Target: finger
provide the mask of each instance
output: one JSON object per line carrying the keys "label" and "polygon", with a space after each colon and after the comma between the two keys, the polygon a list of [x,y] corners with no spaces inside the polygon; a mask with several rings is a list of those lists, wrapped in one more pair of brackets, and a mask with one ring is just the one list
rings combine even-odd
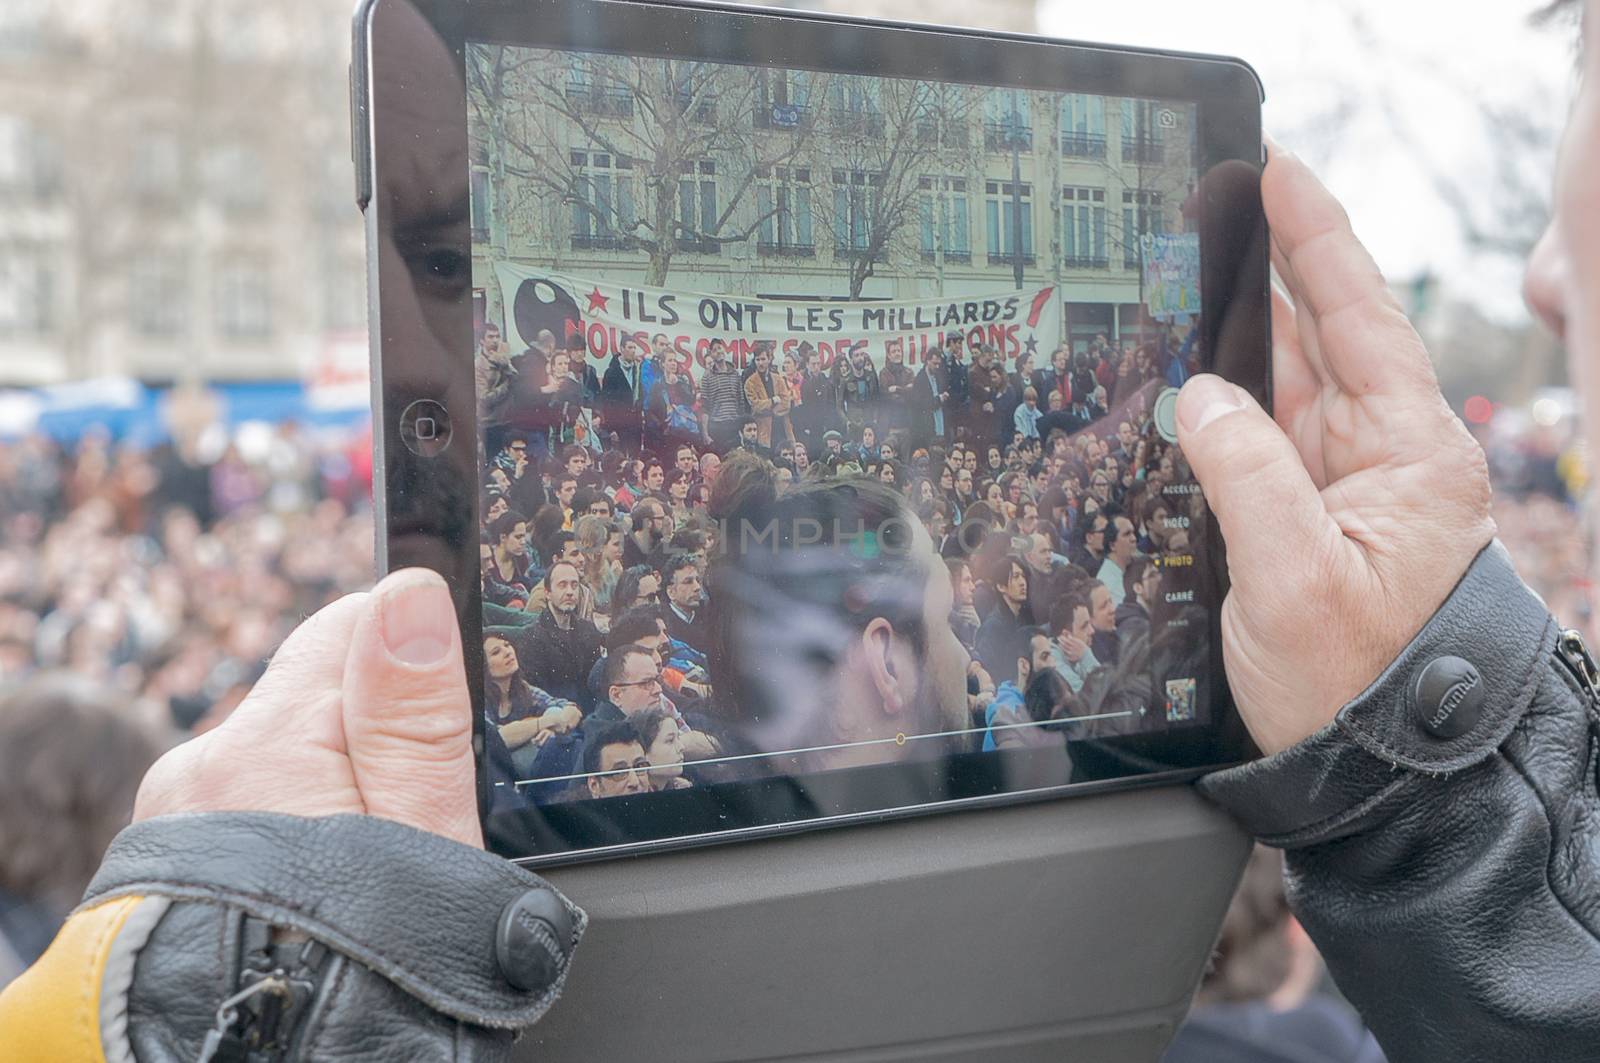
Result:
{"label": "finger", "polygon": [[1421,385],[1432,386],[1432,370],[1421,344],[1369,253],[1354,235],[1346,211],[1306,165],[1290,153],[1274,154],[1262,176],[1262,196],[1281,273],[1290,291],[1309,311],[1316,329],[1322,365],[1329,382],[1350,395],[1411,391]]}
{"label": "finger", "polygon": [[1318,373],[1309,360],[1301,343],[1296,311],[1289,297],[1275,278],[1272,287],[1273,417],[1295,445],[1303,464],[1319,489],[1326,486],[1327,480],[1320,427],[1321,383]]}
{"label": "finger", "polygon": [[1190,379],[1178,398],[1179,443],[1218,521],[1231,557],[1253,559],[1249,565],[1229,565],[1236,587],[1244,588],[1248,581],[1281,582],[1282,569],[1261,559],[1280,558],[1303,568],[1340,533],[1323,506],[1316,487],[1287,435],[1244,390],[1213,375],[1203,374]]}
{"label": "finger", "polygon": [[441,576],[421,568],[393,573],[375,587],[354,629],[344,672],[343,720],[350,761],[369,814],[385,817],[476,846],[482,846],[475,792],[471,713],[458,628],[452,599]]}

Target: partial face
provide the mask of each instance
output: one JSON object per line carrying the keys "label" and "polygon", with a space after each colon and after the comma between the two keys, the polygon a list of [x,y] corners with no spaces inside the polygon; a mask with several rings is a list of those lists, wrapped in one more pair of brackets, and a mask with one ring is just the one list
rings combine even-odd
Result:
{"label": "partial face", "polygon": [[492,523],[509,510],[509,505],[504,496],[496,496],[491,502],[488,510],[485,516],[485,523]]}
{"label": "partial face", "polygon": [[493,569],[493,551],[491,546],[486,543],[480,543],[480,573],[487,574]]}
{"label": "partial face", "polygon": [[1135,554],[1137,542],[1136,532],[1130,519],[1118,516],[1115,521],[1115,537],[1110,552],[1117,564],[1125,567]]}
{"label": "partial face", "polygon": [[1052,645],[1051,640],[1043,634],[1035,634],[1030,639],[1030,676],[1051,668],[1053,663]]}
{"label": "partial face", "polygon": [[836,437],[831,437],[826,442],[826,447],[830,455],[836,457],[840,455],[842,451],[842,441]]}
{"label": "partial face", "polygon": [[1160,571],[1153,564],[1136,586],[1146,602],[1153,602],[1160,586]]}
{"label": "partial face", "polygon": [[803,446],[797,444],[794,449],[793,458],[793,462],[797,471],[804,472],[809,466],[809,455],[807,449]]}
{"label": "partial face", "polygon": [[576,610],[580,599],[580,576],[577,567],[569,563],[564,563],[553,566],[549,583],[549,608],[555,612],[569,615]]}
{"label": "partial face", "polygon": [[941,489],[948,492],[954,489],[955,485],[955,477],[950,468],[947,466],[940,471],[939,484]]}
{"label": "partial face", "polygon": [[600,496],[591,502],[588,511],[589,514],[609,519],[612,514],[612,506],[610,500],[604,496]]}
{"label": "partial face", "polygon": [[1019,605],[1026,600],[1028,592],[1027,576],[1020,565],[1013,563],[1009,566],[1009,573],[1003,592],[1006,599],[1014,605]]}
{"label": "partial face", "polygon": [[976,582],[968,566],[962,565],[953,581],[953,592],[956,605],[963,607],[971,606],[976,586]]}
{"label": "partial face", "polygon": [[1049,540],[1044,534],[1035,534],[1030,537],[1031,546],[1027,559],[1036,570],[1046,571],[1050,568],[1052,561],[1052,553]]}
{"label": "partial face", "polygon": [[588,778],[587,785],[592,798],[601,798],[637,794],[647,791],[650,764],[642,747],[636,741],[609,745],[602,749],[598,766],[600,772],[607,773]]}
{"label": "partial face", "polygon": [[638,345],[634,340],[625,340],[622,346],[622,355],[625,362],[631,364],[637,363],[640,359],[640,350]]}
{"label": "partial face", "polygon": [[679,777],[683,774],[684,755],[681,742],[681,733],[676,719],[668,718],[663,721],[646,753],[646,757],[651,766],[650,776],[652,784],[658,787],[668,780]]}
{"label": "partial face", "polygon": [[564,563],[576,566],[581,565],[581,551],[574,539],[563,543],[559,554],[551,563]]}
{"label": "partial face", "polygon": [[678,449],[675,460],[676,468],[684,474],[693,474],[697,466],[697,461],[693,449],[686,447]]}
{"label": "partial face", "polygon": [[1024,484],[1021,479],[1013,478],[1006,489],[1006,497],[1013,505],[1020,504],[1024,491]]}
{"label": "partial face", "polygon": [[682,609],[691,610],[699,606],[702,595],[701,583],[698,569],[692,565],[678,570],[673,576],[667,590],[669,600]]}
{"label": "partial face", "polygon": [[558,488],[557,499],[562,509],[570,509],[577,487],[576,480],[569,478],[563,478]]}
{"label": "partial face", "polygon": [[714,364],[720,364],[724,362],[726,358],[726,349],[725,345],[722,341],[718,340],[712,342],[710,350],[711,358]]}
{"label": "partial face", "polygon": [[702,456],[700,463],[700,469],[701,479],[708,483],[714,480],[720,466],[720,457],[712,452]]}
{"label": "partial face", "polygon": [[1033,503],[1029,502],[1023,504],[1020,508],[1017,520],[1019,530],[1026,534],[1032,534],[1037,524],[1038,514],[1037,506]]}
{"label": "partial face", "polygon": [[512,527],[511,531],[502,538],[501,544],[506,553],[514,557],[522,557],[526,555],[527,530],[526,524],[519,522]]}
{"label": "partial face", "polygon": [[652,465],[646,470],[645,481],[645,486],[652,492],[660,491],[664,483],[664,470],[658,465]]}
{"label": "partial face", "polygon": [[1131,453],[1136,445],[1136,434],[1131,424],[1127,422],[1121,422],[1118,427],[1118,438],[1124,449]]}
{"label": "partial face", "polygon": [[888,364],[897,366],[903,363],[904,356],[903,347],[898,343],[890,343],[886,349],[886,360]]}
{"label": "partial face", "polygon": [[664,335],[656,335],[652,341],[652,350],[655,356],[659,358],[664,358],[671,350],[668,338]]}
{"label": "partial face", "polygon": [[581,476],[588,468],[590,464],[588,455],[579,450],[568,457],[565,464],[565,472],[575,477]]}
{"label": "partial face", "polygon": [[630,716],[660,704],[663,689],[658,666],[650,655],[642,653],[631,653],[628,657],[622,680],[609,686],[608,693],[611,700],[625,715]]}
{"label": "partial face", "polygon": [[[963,462],[963,468],[969,472],[975,473],[978,465],[978,457],[976,451],[969,451],[964,455]],[[1001,464],[996,460],[995,465]]]}
{"label": "partial face", "polygon": [[955,478],[955,485],[957,490],[963,494],[971,494],[973,487],[973,475],[972,471],[964,468]]}
{"label": "partial face", "polygon": [[893,466],[886,463],[880,467],[879,474],[879,478],[882,483],[892,486],[895,484],[896,478]]}
{"label": "partial face", "polygon": [[638,585],[638,593],[633,605],[644,604],[657,600],[660,589],[660,578],[652,573],[641,578]]}
{"label": "partial face", "polygon": [[863,429],[862,436],[862,446],[869,451],[876,448],[877,442],[875,430],[872,426],[868,426]]}
{"label": "partial face", "polygon": [[515,652],[509,641],[499,638],[489,638],[484,641],[484,652],[489,675],[495,679],[505,679],[515,675],[520,667]]}
{"label": "partial face", "polygon": [[985,501],[989,503],[995,509],[997,513],[1002,511],[1001,506],[1004,501],[1004,494],[998,483],[990,483],[985,493]]}
{"label": "partial face", "polygon": [[1105,535],[1108,525],[1108,521],[1102,515],[1096,514],[1091,518],[1091,530],[1087,533],[1085,541],[1087,547],[1092,551],[1102,552],[1106,549]]}
{"label": "partial face", "polygon": [[785,375],[791,375],[798,371],[798,364],[793,355],[786,355],[783,360],[782,368]]}
{"label": "partial face", "polygon": [[550,367],[551,376],[557,379],[565,378],[569,374],[571,365],[569,356],[563,353],[559,353],[551,358]]}
{"label": "partial face", "polygon": [[1090,604],[1092,625],[1096,631],[1110,632],[1115,630],[1115,604],[1109,590],[1103,586],[1098,586],[1092,591]]}
{"label": "partial face", "polygon": [[769,371],[771,364],[771,355],[763,350],[755,356],[755,364],[758,371],[764,374]]}
{"label": "partial face", "polygon": [[1070,632],[1075,639],[1087,644],[1093,636],[1094,632],[1090,608],[1081,605],[1074,608]]}

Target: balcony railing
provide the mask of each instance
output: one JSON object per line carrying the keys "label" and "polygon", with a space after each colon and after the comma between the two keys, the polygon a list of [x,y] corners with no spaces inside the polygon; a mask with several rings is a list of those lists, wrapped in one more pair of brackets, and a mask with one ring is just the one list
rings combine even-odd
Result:
{"label": "balcony railing", "polygon": [[1141,262],[1139,256],[1135,253],[1124,253],[1123,262],[1123,268],[1126,270],[1139,270],[1141,267]]}
{"label": "balcony railing", "polygon": [[[971,252],[967,250],[954,250],[946,249],[943,254],[945,263],[955,265],[969,265],[971,261]],[[921,258],[924,263],[929,264],[936,263],[938,258],[937,252],[925,249],[921,253]]]}
{"label": "balcony railing", "polygon": [[885,248],[874,249],[836,242],[834,246],[834,254],[836,258],[847,260],[869,260],[875,263],[887,262],[887,253]]}
{"label": "balcony railing", "polygon": [[1165,160],[1165,143],[1159,139],[1148,137],[1138,137],[1130,138],[1124,137],[1122,144],[1123,162],[1160,163]]}
{"label": "balcony railing", "polygon": [[[992,266],[1013,266],[1017,264],[1019,257],[1015,252],[989,252],[987,256],[988,264]],[[1023,253],[1019,258],[1023,266],[1035,266],[1036,258],[1033,253]]]}
{"label": "balcony railing", "polygon": [[591,114],[618,117],[631,117],[634,112],[635,101],[631,90],[618,86],[567,86],[566,97],[570,106]]}
{"label": "balcony railing", "polygon": [[867,137],[880,137],[886,134],[886,121],[884,116],[879,113],[837,107],[832,109],[830,116],[831,122],[837,132]]}
{"label": "balcony railing", "polygon": [[804,244],[792,242],[771,242],[763,240],[757,243],[758,254],[766,256],[806,258],[814,257],[816,249],[815,245],[811,243]]}
{"label": "balcony railing", "polygon": [[676,241],[677,249],[681,252],[703,254],[719,254],[721,249],[720,241],[714,239],[699,237],[685,237],[679,236]]}
{"label": "balcony railing", "polygon": [[984,125],[985,147],[988,152],[1009,152],[1014,149],[1023,152],[1031,152],[1033,148],[1033,131],[1031,127],[1010,121],[986,121]]}
{"label": "balcony railing", "polygon": [[625,240],[621,235],[613,233],[574,233],[571,238],[572,250],[621,250],[625,245]]}
{"label": "balcony railing", "polygon": [[1102,158],[1106,155],[1107,140],[1105,134],[1068,131],[1063,131],[1060,136],[1060,149],[1063,156],[1083,158]]}
{"label": "balcony railing", "polygon": [[1075,269],[1108,269],[1111,263],[1107,256],[1064,255],[1062,261],[1063,267]]}

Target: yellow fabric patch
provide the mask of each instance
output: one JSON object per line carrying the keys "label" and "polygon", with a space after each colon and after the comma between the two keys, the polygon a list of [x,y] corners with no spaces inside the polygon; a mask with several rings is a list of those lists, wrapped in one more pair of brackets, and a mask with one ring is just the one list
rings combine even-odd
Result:
{"label": "yellow fabric patch", "polygon": [[144,898],[122,897],[75,914],[62,927],[44,955],[0,994],[0,1045],[7,1063],[106,1063],[99,1028],[101,981],[112,944],[127,918]]}

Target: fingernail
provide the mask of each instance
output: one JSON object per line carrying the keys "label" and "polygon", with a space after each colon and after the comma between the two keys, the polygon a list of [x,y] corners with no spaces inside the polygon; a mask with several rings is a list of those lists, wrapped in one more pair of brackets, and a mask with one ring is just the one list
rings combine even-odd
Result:
{"label": "fingernail", "polygon": [[444,581],[436,573],[421,569],[411,569],[392,574],[375,587],[382,640],[390,655],[401,663],[415,667],[435,665],[446,656],[452,647],[456,622],[454,606]]}
{"label": "fingernail", "polygon": [[1243,391],[1235,385],[1213,375],[1198,375],[1190,380],[1181,391],[1178,400],[1178,415],[1183,427],[1191,434],[1198,433],[1219,418],[1244,409],[1248,405]]}

